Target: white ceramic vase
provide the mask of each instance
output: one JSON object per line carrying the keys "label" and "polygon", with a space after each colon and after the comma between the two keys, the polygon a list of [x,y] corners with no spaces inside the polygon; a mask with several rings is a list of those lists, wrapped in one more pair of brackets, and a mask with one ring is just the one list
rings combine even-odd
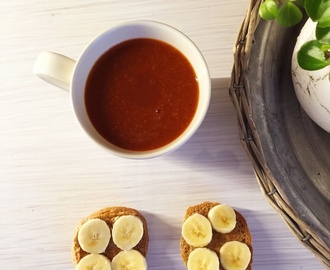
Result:
{"label": "white ceramic vase", "polygon": [[292,79],[296,95],[303,109],[313,121],[326,131],[330,133],[330,80],[329,76],[330,70],[330,66],[320,70],[314,71],[306,71],[299,67],[297,60],[297,53],[302,44],[312,39],[315,39],[315,29],[316,23],[315,23],[309,19],[302,29],[295,46],[292,58]]}

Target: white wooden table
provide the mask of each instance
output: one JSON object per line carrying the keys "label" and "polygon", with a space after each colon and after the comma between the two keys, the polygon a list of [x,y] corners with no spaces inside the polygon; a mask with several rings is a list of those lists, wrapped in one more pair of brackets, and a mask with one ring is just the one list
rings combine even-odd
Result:
{"label": "white wooden table", "polygon": [[[71,244],[74,228],[83,217],[100,208],[116,205],[133,207],[143,212],[148,220],[150,236],[150,247],[148,258],[149,269],[185,269],[180,257],[179,242],[182,218],[187,207],[207,200],[230,204],[246,217],[253,235],[254,257],[253,268],[261,270],[284,269],[324,269],[323,265],[291,233],[280,217],[266,201],[261,193],[249,161],[239,141],[235,112],[227,93],[232,65],[232,48],[248,4],[247,0],[222,1],[218,0],[129,0],[125,1],[105,0],[53,0],[2,0],[0,4],[0,163],[0,255],[1,269],[60,269],[74,269],[71,260]],[[172,25],[185,33],[199,46],[207,61],[211,72],[213,89],[210,107],[204,123],[195,135],[181,148],[172,154],[152,160],[136,161],[114,157],[97,146],[82,132],[75,121],[67,93],[43,82],[32,74],[33,63],[39,52],[46,50],[57,51],[76,59],[84,47],[93,37],[115,24],[131,19],[152,19]]]}

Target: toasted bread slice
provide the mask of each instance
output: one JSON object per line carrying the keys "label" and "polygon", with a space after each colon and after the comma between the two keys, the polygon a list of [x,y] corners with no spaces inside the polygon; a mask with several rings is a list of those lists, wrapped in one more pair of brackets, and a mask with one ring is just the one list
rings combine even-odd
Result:
{"label": "toasted bread slice", "polygon": [[[125,207],[108,207],[95,212],[90,215],[82,220],[79,225],[75,230],[74,235],[72,253],[73,251],[73,262],[76,266],[82,258],[89,254],[80,247],[78,240],[78,234],[79,230],[84,223],[91,219],[99,218],[105,221],[111,230],[116,219],[121,216],[128,215],[133,215],[138,217],[142,220],[144,230],[142,238],[138,244],[133,248],[141,253],[145,257],[146,257],[148,249],[149,240],[147,223],[145,218],[141,213],[134,209]],[[110,261],[121,251],[113,242],[111,237],[110,241],[103,255],[105,255]]]}
{"label": "toasted bread slice", "polygon": [[[252,239],[247,223],[245,219],[239,212],[235,210],[237,222],[234,230],[229,233],[223,234],[212,230],[213,234],[212,241],[205,247],[213,250],[219,257],[219,251],[222,246],[227,242],[232,241],[239,241],[245,243],[249,248],[251,252],[251,260],[246,270],[252,270],[252,260],[253,254]],[[208,213],[211,208],[219,204],[215,202],[205,202],[198,205],[192,206],[187,209],[184,217],[184,221],[190,216],[194,214],[194,213],[198,213],[208,218]],[[183,237],[181,237],[180,248],[181,256],[185,264],[187,265],[189,255],[195,248],[186,242]]]}

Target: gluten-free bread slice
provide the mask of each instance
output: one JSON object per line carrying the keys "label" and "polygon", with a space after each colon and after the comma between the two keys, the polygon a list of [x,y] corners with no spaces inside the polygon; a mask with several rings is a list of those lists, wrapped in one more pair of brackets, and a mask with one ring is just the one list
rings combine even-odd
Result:
{"label": "gluten-free bread slice", "polygon": [[[93,213],[82,220],[75,230],[74,234],[72,251],[73,255],[73,262],[76,266],[82,258],[89,254],[83,250],[79,244],[78,239],[78,234],[79,230],[84,223],[91,219],[100,219],[105,221],[111,230],[116,219],[117,219],[121,216],[130,215],[136,216],[142,220],[143,226],[143,234],[142,238],[138,244],[133,248],[141,253],[145,257],[146,257],[148,249],[149,238],[148,233],[148,229],[146,220],[142,214],[138,211],[134,209],[120,206],[118,207],[110,207],[102,209]],[[121,250],[114,243],[111,236],[110,241],[103,255],[104,255],[111,261]]]}
{"label": "gluten-free bread slice", "polygon": [[[252,270],[252,260],[253,254],[252,239],[248,225],[244,217],[235,209],[236,217],[237,222],[235,228],[229,233],[224,234],[216,231],[212,229],[212,239],[210,243],[205,247],[213,250],[219,257],[219,251],[222,246],[227,242],[232,241],[239,241],[246,244],[249,248],[251,252],[251,259],[249,264],[246,270]],[[190,216],[196,213],[199,213],[207,218],[209,210],[220,203],[214,202],[204,202],[197,205],[191,206],[187,209],[184,217],[184,221]],[[195,248],[187,243],[183,237],[181,237],[180,248],[181,256],[185,264],[187,265],[189,255]]]}

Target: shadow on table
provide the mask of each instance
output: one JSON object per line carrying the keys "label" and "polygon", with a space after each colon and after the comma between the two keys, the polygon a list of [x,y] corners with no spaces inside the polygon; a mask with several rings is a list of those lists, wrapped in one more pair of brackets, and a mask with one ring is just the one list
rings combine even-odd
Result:
{"label": "shadow on table", "polygon": [[[240,142],[239,137],[236,112],[234,107],[230,99],[228,91],[230,80],[229,78],[212,79],[212,94],[209,109],[202,124],[195,134],[190,139],[187,143],[174,152],[170,154],[170,159],[174,162],[181,162],[186,165],[189,165],[195,169],[207,170],[211,171],[227,170],[235,172],[241,168],[242,163],[250,162]],[[252,164],[249,163],[249,170]]]}
{"label": "shadow on table", "polygon": [[[149,240],[149,245],[147,257],[148,265],[148,269],[165,269],[163,270],[171,269],[175,269],[175,265],[181,264],[177,260],[181,261],[180,252],[180,246],[181,228],[176,227],[171,225],[171,221],[167,220],[166,219],[149,212],[143,212],[148,224]],[[182,269],[185,269],[183,262],[182,263]]]}
{"label": "shadow on table", "polygon": [[[253,211],[245,209],[236,209],[246,218],[252,236],[253,250],[253,261],[252,268],[255,270],[272,270],[283,269],[283,264],[278,264],[278,266],[272,262],[281,262],[281,252],[275,247],[276,243],[275,244],[274,240],[276,236],[276,232],[268,230],[270,229],[266,227],[265,222],[260,221],[260,213]],[[272,265],[271,269],[268,265]]]}

